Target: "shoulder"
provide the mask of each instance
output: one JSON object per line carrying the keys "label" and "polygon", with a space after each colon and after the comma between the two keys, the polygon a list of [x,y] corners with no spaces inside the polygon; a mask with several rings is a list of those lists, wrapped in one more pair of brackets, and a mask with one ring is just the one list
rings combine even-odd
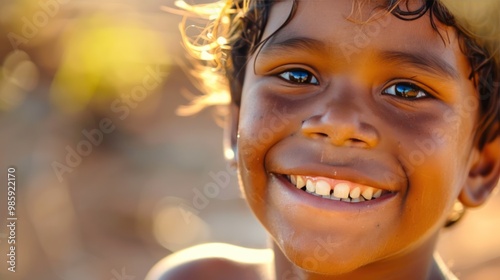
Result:
{"label": "shoulder", "polygon": [[155,280],[200,279],[239,279],[244,280],[263,279],[267,279],[271,273],[271,266],[273,262],[273,252],[269,249],[250,249],[222,243],[209,243],[188,248],[172,254],[155,264],[144,280]]}

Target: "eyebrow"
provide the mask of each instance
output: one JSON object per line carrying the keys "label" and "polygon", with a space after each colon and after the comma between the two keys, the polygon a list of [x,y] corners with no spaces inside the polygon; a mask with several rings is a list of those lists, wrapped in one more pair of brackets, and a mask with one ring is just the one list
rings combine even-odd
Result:
{"label": "eyebrow", "polygon": [[300,50],[310,52],[325,52],[327,49],[327,45],[322,41],[316,39],[304,37],[294,37],[282,40],[281,41],[278,33],[277,35],[270,38],[268,42],[264,44],[260,52],[261,55],[272,56],[283,52],[296,50]]}
{"label": "eyebrow", "polygon": [[426,72],[430,72],[442,76],[447,76],[453,79],[458,80],[460,76],[457,70],[444,60],[439,57],[432,54],[428,52],[422,53],[405,52],[395,51],[382,51],[379,55],[382,59],[402,64],[406,64]]}
{"label": "eyebrow", "polygon": [[[432,73],[441,76],[446,76],[456,80],[460,79],[460,76],[457,70],[443,59],[429,52],[414,52],[390,51],[379,51],[378,56],[383,60],[394,62],[400,64],[405,64],[414,67],[423,71]],[[295,50],[299,50],[309,52],[328,53],[328,46],[325,42],[313,38],[303,37],[293,37],[282,40],[278,34],[270,38],[268,42],[263,45],[259,55],[272,56],[278,55],[284,52],[290,52]]]}

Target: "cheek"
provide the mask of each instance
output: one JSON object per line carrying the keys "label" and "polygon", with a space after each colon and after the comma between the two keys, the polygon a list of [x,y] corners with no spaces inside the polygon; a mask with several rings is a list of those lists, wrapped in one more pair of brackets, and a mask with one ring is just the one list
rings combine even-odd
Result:
{"label": "cheek", "polygon": [[243,163],[249,166],[263,165],[265,156],[269,149],[278,142],[287,136],[296,132],[301,123],[299,115],[294,113],[294,103],[287,100],[276,95],[274,90],[260,81],[256,81],[249,78],[243,90],[238,130],[239,134],[238,141],[238,150]]}
{"label": "cheek", "polygon": [[267,102],[256,100],[256,102],[243,102],[240,118],[238,136],[238,147],[239,155],[245,165],[254,167],[259,164],[263,164],[265,155],[268,149],[278,142],[282,136],[287,130],[291,120],[286,118],[286,110],[277,106],[266,106]]}
{"label": "cheek", "polygon": [[246,198],[256,214],[261,218],[265,215],[263,206],[266,198],[268,175],[265,169],[265,158],[268,152],[275,144],[294,131],[297,117],[289,111],[290,105],[286,102],[279,100],[270,92],[257,81],[256,82],[248,81],[246,86],[243,91],[238,129],[238,140],[237,145],[240,179],[245,192]]}
{"label": "cheek", "polygon": [[407,222],[410,229],[415,228],[415,223],[423,224],[423,228],[435,228],[440,227],[446,218],[462,187],[468,173],[467,169],[468,155],[472,141],[472,129],[471,122],[463,119],[454,111],[446,116],[439,114],[404,132],[408,137],[404,138],[404,146],[398,154],[408,180],[408,189],[405,195],[407,202],[403,211],[408,217]]}

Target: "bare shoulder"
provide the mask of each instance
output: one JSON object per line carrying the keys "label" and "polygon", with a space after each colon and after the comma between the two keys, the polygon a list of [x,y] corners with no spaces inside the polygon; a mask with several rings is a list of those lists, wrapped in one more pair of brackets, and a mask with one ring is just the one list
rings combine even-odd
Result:
{"label": "bare shoulder", "polygon": [[179,280],[190,279],[194,280],[199,279],[219,279],[223,280],[228,279],[254,280],[259,279],[269,279],[271,274],[271,269],[273,261],[273,252],[269,249],[250,249],[222,243],[209,243],[188,248],[172,254],[155,264],[144,280]]}

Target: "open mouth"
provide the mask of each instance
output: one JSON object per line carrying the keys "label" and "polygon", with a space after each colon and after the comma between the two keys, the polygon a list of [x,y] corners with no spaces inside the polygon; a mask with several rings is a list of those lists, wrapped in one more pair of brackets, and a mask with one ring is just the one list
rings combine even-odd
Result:
{"label": "open mouth", "polygon": [[328,178],[299,175],[283,175],[293,185],[297,188],[302,190],[314,196],[320,197],[327,199],[352,203],[357,203],[374,200],[384,196],[392,194],[393,192],[359,184],[349,181]]}

